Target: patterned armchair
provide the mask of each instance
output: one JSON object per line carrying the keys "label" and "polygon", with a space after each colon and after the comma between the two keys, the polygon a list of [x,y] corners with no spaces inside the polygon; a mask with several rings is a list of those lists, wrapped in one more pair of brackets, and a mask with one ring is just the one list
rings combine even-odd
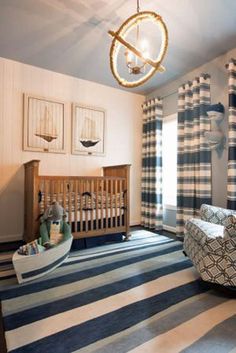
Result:
{"label": "patterned armchair", "polygon": [[184,249],[186,255],[190,258],[203,280],[226,286],[236,286],[236,212],[231,210],[226,209],[203,204],[200,210],[200,219],[194,218],[187,221],[185,226]]}

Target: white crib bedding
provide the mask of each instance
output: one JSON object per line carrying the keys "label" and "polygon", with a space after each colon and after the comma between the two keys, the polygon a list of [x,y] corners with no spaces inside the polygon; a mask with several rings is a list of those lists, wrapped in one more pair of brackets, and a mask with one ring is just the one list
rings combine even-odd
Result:
{"label": "white crib bedding", "polygon": [[[68,214],[67,215],[67,220],[69,223],[77,221],[78,222],[82,221],[81,220],[81,219],[84,221],[96,221],[96,219],[104,219],[108,218],[109,219],[113,217],[119,217],[123,215],[124,213],[124,208],[120,209],[119,207],[117,210],[114,208],[110,209],[109,208],[106,212],[106,209],[90,210],[79,212],[81,211],[74,212],[74,211]],[[82,214],[82,218],[81,216]]]}
{"label": "white crib bedding", "polygon": [[[65,195],[62,193],[47,194],[45,199],[45,193],[40,191],[40,214],[43,214],[45,209],[49,206],[52,202],[57,201],[64,207],[67,213],[72,214],[77,209],[78,213],[80,213],[80,210],[87,212],[91,210],[97,211],[96,209],[100,210],[108,209],[110,213],[112,208],[113,209],[118,211],[124,208],[125,201],[124,192],[119,193],[115,194],[107,193],[103,192],[93,193],[86,192],[81,195],[80,193],[77,193],[77,197],[75,192],[69,192]],[[82,205],[80,204],[82,199]]]}

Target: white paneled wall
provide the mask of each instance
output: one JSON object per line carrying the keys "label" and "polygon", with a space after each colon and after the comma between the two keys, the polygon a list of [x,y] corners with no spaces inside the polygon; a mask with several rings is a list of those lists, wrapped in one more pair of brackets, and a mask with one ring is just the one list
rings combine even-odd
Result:
{"label": "white paneled wall", "polygon": [[[131,173],[131,224],[138,224],[140,220],[140,195],[142,122],[141,105],[145,97],[113,88],[34,67],[9,60],[0,58],[0,240],[11,239],[22,236],[23,232],[24,197],[24,172],[22,164],[32,159],[41,159],[40,174],[57,175],[99,175],[101,166],[128,163],[132,164]],[[23,151],[22,147],[23,135],[23,92],[54,98],[66,101],[67,131],[67,154],[60,154],[29,152]],[[106,153],[105,157],[71,155],[71,102],[81,103],[103,108],[107,111],[107,126]]]}

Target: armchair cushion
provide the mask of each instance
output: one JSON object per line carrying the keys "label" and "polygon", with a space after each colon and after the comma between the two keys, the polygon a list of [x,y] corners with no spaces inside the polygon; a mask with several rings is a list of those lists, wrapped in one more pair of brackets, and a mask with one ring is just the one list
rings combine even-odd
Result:
{"label": "armchair cushion", "polygon": [[223,238],[223,235],[224,227],[221,225],[216,224],[207,222],[197,218],[192,218],[186,222],[185,229],[190,232],[194,235],[195,235],[198,240],[198,242],[204,245],[208,238],[209,239],[214,239],[218,237]]}
{"label": "armchair cushion", "polygon": [[205,204],[203,204],[200,209],[200,216],[202,220],[208,222],[221,225],[225,225],[227,221],[227,217],[232,215],[236,214],[236,212],[232,210],[225,209],[220,207],[213,206]]}

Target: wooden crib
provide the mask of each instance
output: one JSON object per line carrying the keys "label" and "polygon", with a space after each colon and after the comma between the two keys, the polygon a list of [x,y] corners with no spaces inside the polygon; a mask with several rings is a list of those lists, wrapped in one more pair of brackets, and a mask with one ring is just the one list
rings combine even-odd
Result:
{"label": "wooden crib", "polygon": [[39,231],[39,217],[43,214],[45,209],[54,201],[58,201],[64,208],[68,215],[68,221],[71,227],[74,239],[99,236],[117,233],[123,233],[127,238],[129,235],[129,204],[130,165],[120,165],[103,167],[103,176],[45,176],[39,175],[39,160],[33,160],[24,164],[25,168],[25,203],[24,226],[24,240],[27,242],[31,241],[38,237]]}

